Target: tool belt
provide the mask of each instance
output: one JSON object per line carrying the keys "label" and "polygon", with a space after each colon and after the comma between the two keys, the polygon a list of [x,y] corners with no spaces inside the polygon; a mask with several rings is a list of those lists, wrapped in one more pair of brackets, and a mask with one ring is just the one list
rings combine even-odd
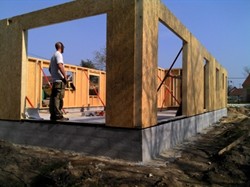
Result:
{"label": "tool belt", "polygon": [[55,81],[53,84],[53,88],[60,89],[65,89],[65,83],[62,81]]}

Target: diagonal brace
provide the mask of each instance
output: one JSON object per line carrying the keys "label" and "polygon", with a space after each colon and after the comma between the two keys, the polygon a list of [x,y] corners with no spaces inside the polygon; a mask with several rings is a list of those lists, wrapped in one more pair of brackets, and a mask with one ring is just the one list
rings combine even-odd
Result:
{"label": "diagonal brace", "polygon": [[179,56],[183,49],[183,46],[182,46],[174,60],[167,73],[159,86],[157,90],[157,93],[159,91],[164,82],[167,78],[169,75],[171,70]]}

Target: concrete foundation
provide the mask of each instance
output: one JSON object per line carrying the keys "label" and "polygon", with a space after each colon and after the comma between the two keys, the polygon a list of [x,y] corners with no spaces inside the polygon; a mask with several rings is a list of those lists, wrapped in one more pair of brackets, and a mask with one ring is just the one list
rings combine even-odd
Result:
{"label": "concrete foundation", "polygon": [[132,161],[147,161],[156,157],[164,151],[170,148],[201,131],[205,128],[219,120],[222,117],[227,115],[227,108],[190,117],[180,117],[165,121],[163,120],[156,126],[143,129],[114,128],[101,125],[88,124],[79,124],[67,122],[63,123],[52,123],[48,121],[0,121],[0,138],[14,143],[28,145],[47,147],[80,152],[87,155],[101,156],[105,156],[118,159],[122,159]]}
{"label": "concrete foundation", "polygon": [[142,130],[142,149],[143,161],[150,160],[159,156],[159,154],[163,152],[168,149],[172,148],[178,144],[182,143],[183,141],[196,134],[200,132],[205,128],[219,121],[223,116],[227,116],[227,109],[225,108],[220,110],[204,113],[199,115],[177,119],[165,122],[160,122],[162,123],[156,126]]}

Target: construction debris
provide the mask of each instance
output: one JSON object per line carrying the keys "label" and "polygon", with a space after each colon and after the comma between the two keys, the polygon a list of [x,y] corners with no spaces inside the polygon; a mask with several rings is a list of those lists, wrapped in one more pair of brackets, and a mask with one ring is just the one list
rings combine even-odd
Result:
{"label": "construction debris", "polygon": [[29,119],[40,120],[44,120],[42,119],[44,118],[40,117],[39,110],[38,108],[26,108],[25,111],[25,119]]}
{"label": "construction debris", "polygon": [[243,141],[250,136],[250,132],[248,132],[246,133],[239,138],[234,141],[219,151],[218,154],[219,156],[228,151],[229,151]]}

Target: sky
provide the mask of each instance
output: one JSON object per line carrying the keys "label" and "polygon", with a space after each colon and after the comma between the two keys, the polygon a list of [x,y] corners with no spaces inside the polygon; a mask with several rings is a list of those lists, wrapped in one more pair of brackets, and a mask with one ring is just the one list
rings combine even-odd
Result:
{"label": "sky", "polygon": [[[234,86],[240,87],[246,77],[244,73],[244,67],[250,67],[250,0],[161,0],[170,10],[216,59],[228,72],[229,83]],[[61,40],[65,45],[64,59],[66,63],[79,65],[81,60],[94,60],[94,51],[99,51],[106,47],[106,14],[100,15],[62,23],[28,30],[28,55],[41,58],[48,59],[52,56],[55,51],[54,47],[54,43]],[[72,1],[70,0],[0,0],[0,20],[64,3]],[[182,41],[166,27],[159,23],[158,54],[158,65],[163,68],[169,68],[182,45]],[[181,55],[174,67],[176,68],[181,67]]]}

